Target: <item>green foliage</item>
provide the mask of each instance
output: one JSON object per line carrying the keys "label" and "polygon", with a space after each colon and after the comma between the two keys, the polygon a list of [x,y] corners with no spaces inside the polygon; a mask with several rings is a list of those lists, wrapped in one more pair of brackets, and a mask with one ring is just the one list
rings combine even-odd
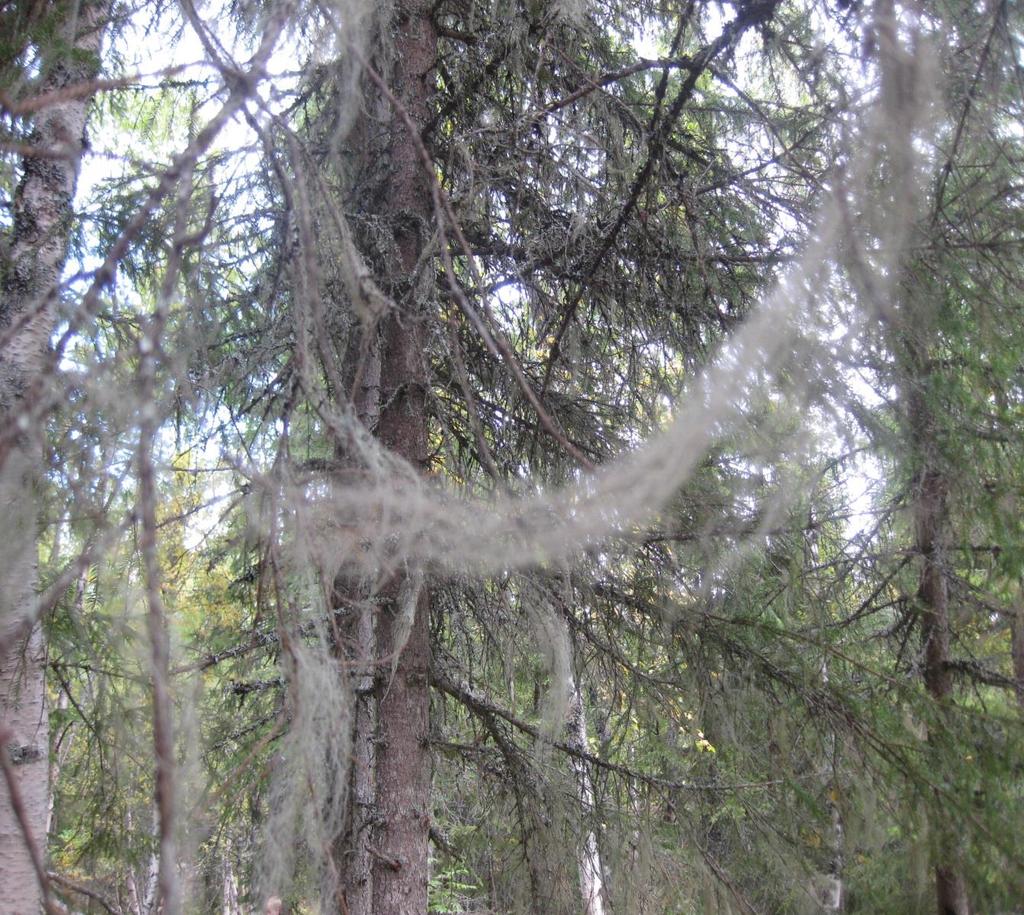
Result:
{"label": "green foliage", "polygon": [[[219,911],[232,884],[245,911],[261,907],[260,834],[270,820],[283,740],[297,718],[294,651],[331,631],[340,685],[353,675],[344,635],[353,613],[314,529],[304,542],[281,521],[286,491],[313,500],[362,470],[330,412],[349,410],[374,340],[344,284],[341,217],[382,290],[424,304],[431,474],[468,494],[526,493],[581,478],[579,466],[540,427],[533,407],[460,309],[451,285],[488,304],[530,383],[570,442],[597,464],[633,448],[665,423],[699,370],[749,313],[777,270],[797,252],[871,92],[870,21],[859,5],[783,4],[698,74],[691,63],[743,5],[588,2],[577,17],[556,4],[438,3],[437,99],[424,142],[487,288],[454,241],[423,225],[417,277],[395,275],[402,218],[382,216],[392,165],[376,156],[377,128],[345,133],[380,97],[351,100],[343,47],[325,62],[321,11],[301,11],[280,81],[195,162],[190,183],[161,198],[118,258],[117,279],[70,334],[60,366],[70,379],[51,427],[41,546],[44,586],[85,556],[47,620],[55,808],[49,849],[54,868],[124,904],[145,883],[156,846],[150,662],[138,506],[141,331],[161,307],[157,453],[160,590],[172,638],[171,688],[180,775],[181,845],[190,855],[193,911]],[[827,880],[841,878],[848,913],[930,912],[943,830],[952,827],[977,912],[1020,905],[1024,736],[1012,639],[1024,575],[1020,154],[1016,11],[950,7],[925,25],[943,44],[944,97],[927,150],[926,198],[891,301],[855,347],[839,350],[858,288],[852,239],[830,263],[806,342],[657,516],[565,564],[484,577],[436,574],[431,583],[434,690],[430,738],[434,755],[430,912],[579,912],[581,862],[597,852],[608,909],[620,913],[818,912]],[[88,272],[128,231],[153,187],[233,88],[228,74],[211,67],[102,93],[90,131],[112,163],[82,200],[73,266]],[[943,575],[950,592],[952,697],[939,703],[923,684],[921,565],[913,521],[924,467],[947,483]],[[0,27],[0,89],[23,84],[40,43],[55,41],[48,18],[8,4]],[[305,848],[293,887],[280,891],[294,911],[317,911],[319,849]],[[254,4],[227,7],[223,39],[248,50],[262,18]],[[635,44],[643,32],[665,62],[645,65]],[[7,157],[0,183],[6,201],[17,177]],[[299,219],[297,191],[308,197],[309,227]],[[849,363],[829,369],[834,349]]]}

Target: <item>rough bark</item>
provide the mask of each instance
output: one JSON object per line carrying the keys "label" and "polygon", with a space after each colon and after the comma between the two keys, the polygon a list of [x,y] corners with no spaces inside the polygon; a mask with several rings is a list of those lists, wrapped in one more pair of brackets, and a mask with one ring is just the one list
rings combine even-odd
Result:
{"label": "rough bark", "polygon": [[[41,460],[41,438],[26,420],[30,406],[27,395],[36,380],[55,320],[58,284],[67,252],[78,167],[84,147],[88,94],[51,103],[39,110],[28,143],[40,153],[23,157],[22,175],[14,197],[13,222],[0,266],[0,442],[0,510],[6,522],[0,553],[0,728],[4,735],[2,749],[14,764],[12,784],[0,784],[0,886],[4,887],[6,912],[36,913],[42,905],[42,892],[26,831],[30,833],[37,861],[41,861],[45,847],[48,806],[48,729],[44,675],[45,645],[37,614],[36,476]],[[45,62],[38,90],[43,93],[92,80],[97,72],[99,47],[110,4],[105,3],[69,5],[59,39],[40,49]]]}
{"label": "rough bark", "polygon": [[[375,831],[373,838],[373,912],[413,915],[427,910],[429,806],[431,777],[429,746],[429,591],[413,589],[402,575],[386,589],[378,621],[377,648],[386,675],[380,681],[376,775]],[[385,330],[381,373],[383,408],[379,425],[383,443],[417,467],[427,466],[425,333],[422,314],[414,298],[398,314],[391,317]],[[411,109],[419,101],[418,124],[426,123],[427,84],[425,77],[433,63],[433,29],[425,3],[404,27],[399,52],[410,68],[401,90]],[[396,138],[394,200],[401,209],[429,218],[429,203],[423,199],[425,184],[415,152]],[[399,239],[403,272],[411,275],[422,243],[417,226]]]}
{"label": "rough bark", "polygon": [[[414,915],[427,911],[429,806],[431,778],[429,747],[429,596],[425,589],[410,597],[413,607],[402,608],[403,583],[396,582],[378,620],[378,649],[381,659],[393,659],[394,669],[380,696],[376,773],[376,828],[374,836],[373,911],[382,915]],[[415,291],[410,290],[396,315],[389,317],[383,338],[381,381],[383,405],[379,428],[383,443],[416,466],[427,467],[427,423],[424,313]],[[392,197],[402,274],[411,277],[421,252],[432,211],[428,187],[414,139],[396,119],[391,153]],[[428,2],[403,3],[395,49],[399,65],[392,88],[418,127],[430,120],[436,39]],[[403,610],[411,609],[414,615],[403,643]]]}
{"label": "rough bark", "polygon": [[952,673],[948,665],[950,654],[950,633],[948,584],[944,568],[945,560],[945,524],[948,487],[942,473],[927,466],[921,473],[917,483],[918,495],[915,508],[916,548],[922,559],[918,595],[922,611],[922,636],[924,652],[923,674],[928,693],[938,702],[945,703],[952,695]]}
{"label": "rough bark", "polygon": [[358,615],[355,621],[355,662],[359,671],[356,686],[356,702],[354,720],[351,796],[351,815],[349,827],[348,847],[349,859],[346,863],[344,891],[350,913],[371,912],[373,896],[373,860],[369,850],[375,802],[375,784],[377,704],[373,689],[374,680],[372,666],[376,644],[371,604],[363,601],[358,607]]}
{"label": "rough bark", "polygon": [[[374,651],[377,662],[375,705],[365,702],[362,720],[357,717],[355,799],[373,789],[372,830],[358,842],[347,889],[355,893],[349,911],[381,915],[418,915],[427,911],[431,768],[429,748],[429,592],[404,568],[381,590],[374,634],[363,623],[359,638]],[[376,432],[384,445],[416,467],[427,468],[427,399],[428,369],[425,358],[428,299],[412,280],[433,216],[429,180],[424,172],[417,138],[392,108],[380,161],[387,164],[377,201],[380,213],[392,227],[397,259],[386,287],[399,308],[384,319],[379,336],[379,414]],[[389,75],[390,90],[417,129],[424,130],[432,115],[437,38],[428,1],[407,0],[396,5],[392,34],[394,64]],[[376,386],[377,358],[374,354],[363,382]],[[376,739],[369,743],[366,731],[376,716]],[[372,779],[358,770],[372,764]]]}
{"label": "rough bark", "polygon": [[[940,713],[952,701],[953,683],[950,661],[950,617],[947,563],[949,483],[937,453],[935,416],[924,392],[927,380],[926,356],[917,341],[908,337],[909,371],[907,404],[911,444],[918,467],[915,480],[916,494],[913,511],[915,530],[915,548],[921,559],[918,593],[923,645],[922,673],[925,686]],[[970,915],[970,906],[957,837],[947,822],[932,822],[937,837],[934,862],[937,908],[939,915]]]}
{"label": "rough bark", "polygon": [[[348,822],[338,853],[345,906],[350,913],[372,912],[373,888],[373,859],[370,852],[370,838],[374,820],[377,711],[377,699],[374,688],[374,676],[376,649],[375,607],[362,585],[342,575],[335,582],[335,605],[345,608],[342,636],[348,644],[339,647],[339,652],[352,667],[355,705],[352,734],[352,767]],[[380,401],[380,353],[374,335],[369,334],[363,344],[366,348],[362,375],[355,393],[355,408],[358,420],[369,430],[375,429],[379,421]]]}

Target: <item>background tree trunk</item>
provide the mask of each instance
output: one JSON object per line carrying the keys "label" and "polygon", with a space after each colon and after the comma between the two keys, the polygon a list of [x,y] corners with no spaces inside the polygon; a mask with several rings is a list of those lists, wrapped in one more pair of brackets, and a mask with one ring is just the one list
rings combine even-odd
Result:
{"label": "background tree trunk", "polygon": [[1015,689],[1018,705],[1024,714],[1024,582],[1021,582],[1021,594],[1020,594],[1011,619],[1011,654],[1015,683]]}
{"label": "background tree trunk", "polygon": [[[586,763],[578,759],[573,762],[579,796],[579,805],[582,816],[582,834],[578,854],[581,897],[583,915],[605,915],[604,892],[604,876],[597,836],[589,819],[593,818],[595,797],[593,783]],[[570,704],[566,740],[569,745],[582,752],[588,751],[586,707],[582,691],[578,684],[573,684],[573,697]]]}
{"label": "background tree trunk", "polygon": [[[0,876],[6,911],[32,913],[40,909],[42,896],[25,830],[26,825],[40,861],[44,855],[48,814],[48,722],[45,698],[45,646],[37,609],[36,477],[43,453],[40,436],[21,431],[20,419],[32,406],[28,396],[39,372],[56,316],[58,285],[67,253],[79,163],[84,147],[89,92],[50,103],[40,110],[28,144],[40,152],[24,156],[22,176],[14,198],[13,224],[3,257],[0,285],[0,330],[4,341],[0,355],[0,509],[6,526],[0,545],[0,708],[3,749],[13,764],[11,783],[0,786]],[[69,5],[57,39],[51,38],[52,46],[39,48],[44,69],[38,92],[52,92],[94,79],[98,69],[100,43],[110,4],[103,2],[92,5]]]}

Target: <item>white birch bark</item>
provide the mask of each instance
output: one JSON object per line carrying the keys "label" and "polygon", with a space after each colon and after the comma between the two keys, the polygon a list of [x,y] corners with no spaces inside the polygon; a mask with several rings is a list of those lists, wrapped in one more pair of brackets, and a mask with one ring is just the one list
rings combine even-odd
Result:
{"label": "white birch bark", "polygon": [[[46,104],[38,113],[29,142],[40,154],[24,156],[22,176],[14,198],[13,224],[0,263],[0,515],[5,521],[0,552],[0,751],[9,755],[11,778],[0,783],[0,887],[4,887],[4,911],[32,915],[40,910],[44,893],[36,869],[44,856],[49,805],[48,722],[45,700],[45,643],[38,616],[37,595],[36,478],[41,460],[41,435],[31,421],[31,393],[38,376],[55,319],[58,283],[66,256],[78,167],[83,149],[88,93]],[[76,50],[73,59],[65,50],[59,59],[40,48],[44,64],[39,93],[51,93],[95,78],[100,42],[109,9],[108,0],[95,4],[70,5],[62,39]]]}
{"label": "white birch bark", "polygon": [[239,890],[232,863],[232,849],[229,842],[222,857],[222,915],[243,915],[239,899]]}
{"label": "white birch bark", "polygon": [[[605,915],[602,867],[596,833],[591,829],[585,829],[579,851],[578,864],[583,915]],[[574,692],[570,712],[568,739],[571,745],[582,751],[587,749],[586,715],[582,694],[577,686]],[[585,817],[594,807],[594,793],[589,771],[583,761],[575,761],[580,808]]]}

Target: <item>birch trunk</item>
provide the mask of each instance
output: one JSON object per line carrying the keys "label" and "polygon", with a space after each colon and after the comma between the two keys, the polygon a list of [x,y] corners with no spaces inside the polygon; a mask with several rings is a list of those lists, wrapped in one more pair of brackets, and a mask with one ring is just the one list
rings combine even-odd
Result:
{"label": "birch trunk", "polygon": [[[30,914],[41,910],[42,892],[33,858],[44,859],[48,811],[48,727],[44,677],[45,645],[37,608],[36,482],[42,451],[41,430],[32,427],[31,396],[55,322],[59,282],[67,252],[78,169],[84,146],[88,94],[49,103],[38,112],[28,144],[40,152],[23,157],[22,175],[14,197],[13,221],[0,264],[0,444],[0,511],[6,523],[0,546],[0,710],[3,751],[13,764],[13,778],[0,786],[0,886],[4,887],[5,911]],[[69,4],[59,49],[42,47],[43,75],[38,89],[42,94],[95,79],[100,43],[110,7],[106,1],[95,4]]]}
{"label": "birch trunk", "polygon": [[[605,915],[603,873],[597,837],[593,830],[586,825],[587,817],[593,813],[595,798],[593,784],[585,762],[578,760],[573,763],[576,771],[577,787],[584,826],[582,840],[578,855],[582,909],[583,915]],[[588,747],[585,705],[581,691],[577,686],[572,702],[567,736],[569,744],[579,751],[586,751]]]}
{"label": "birch trunk", "polygon": [[222,915],[243,915],[239,899],[239,890],[232,863],[232,848],[229,842],[223,854],[222,863]]}

